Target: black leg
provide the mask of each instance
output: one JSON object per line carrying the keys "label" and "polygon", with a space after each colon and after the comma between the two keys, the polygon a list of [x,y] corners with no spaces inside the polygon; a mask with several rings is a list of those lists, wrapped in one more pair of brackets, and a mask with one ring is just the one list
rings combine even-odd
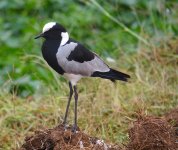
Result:
{"label": "black leg", "polygon": [[71,99],[73,94],[73,90],[71,82],[69,82],[70,95],[69,96],[67,105],[64,119],[63,123],[65,127],[67,120],[68,112],[70,104]]}
{"label": "black leg", "polygon": [[77,88],[78,87],[74,86],[74,95],[75,101],[75,105],[74,114],[75,112],[74,120],[74,124],[72,130],[75,134],[77,127],[77,109],[78,97]]}

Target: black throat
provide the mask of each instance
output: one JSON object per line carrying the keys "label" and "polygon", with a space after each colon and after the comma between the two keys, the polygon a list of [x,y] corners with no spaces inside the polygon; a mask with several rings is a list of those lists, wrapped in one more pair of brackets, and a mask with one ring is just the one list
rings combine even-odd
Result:
{"label": "black throat", "polygon": [[52,67],[57,73],[62,74],[64,74],[64,70],[60,67],[57,61],[56,54],[60,45],[61,41],[62,40],[55,40],[53,39],[49,40],[51,39],[46,39],[43,44],[42,47],[42,54],[44,58],[51,68]]}

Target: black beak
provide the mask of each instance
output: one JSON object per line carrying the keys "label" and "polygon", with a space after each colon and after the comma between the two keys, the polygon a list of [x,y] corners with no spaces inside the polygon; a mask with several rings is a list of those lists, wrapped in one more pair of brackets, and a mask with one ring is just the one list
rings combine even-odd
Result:
{"label": "black beak", "polygon": [[33,39],[39,39],[37,38],[43,37],[44,34],[42,33],[40,34]]}

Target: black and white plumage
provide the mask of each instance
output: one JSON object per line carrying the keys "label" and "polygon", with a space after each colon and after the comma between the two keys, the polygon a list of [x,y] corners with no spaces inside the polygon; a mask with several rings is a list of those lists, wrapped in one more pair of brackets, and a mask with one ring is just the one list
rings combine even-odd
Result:
{"label": "black and white plumage", "polygon": [[118,80],[127,81],[130,76],[124,73],[115,70],[111,68],[106,64],[104,62],[101,58],[94,53],[85,48],[83,45],[76,41],[70,38],[69,39],[69,34],[67,32],[64,27],[63,27],[59,24],[55,22],[48,22],[43,28],[43,29],[42,33],[38,36],[36,38],[42,37],[46,39],[45,40],[42,46],[42,53],[44,58],[51,67],[57,72],[62,75],[69,80],[69,84],[70,92],[68,103],[64,119],[64,125],[66,124],[67,114],[68,116],[68,111],[71,99],[73,94],[73,89],[74,91],[75,105],[75,118],[74,122],[73,131],[76,131],[77,125],[77,107],[78,95],[76,87],[77,82],[83,77],[98,77],[111,80],[112,81]]}

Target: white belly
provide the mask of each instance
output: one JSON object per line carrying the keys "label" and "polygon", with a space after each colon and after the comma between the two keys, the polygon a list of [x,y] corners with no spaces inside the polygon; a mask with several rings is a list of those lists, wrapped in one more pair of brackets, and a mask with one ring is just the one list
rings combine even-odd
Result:
{"label": "white belly", "polygon": [[72,74],[64,73],[64,77],[68,79],[70,81],[73,86],[77,84],[77,82],[83,77],[80,75]]}

